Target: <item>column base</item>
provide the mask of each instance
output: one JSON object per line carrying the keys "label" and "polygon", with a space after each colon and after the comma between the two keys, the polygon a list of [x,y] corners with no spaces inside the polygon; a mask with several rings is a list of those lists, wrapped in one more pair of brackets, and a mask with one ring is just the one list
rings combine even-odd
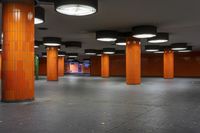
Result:
{"label": "column base", "polygon": [[1,102],[6,103],[20,103],[27,102],[31,102],[35,100],[35,98],[33,98],[31,99],[18,100],[3,100],[2,98]]}
{"label": "column base", "polygon": [[46,80],[49,81],[59,81],[57,80]]}
{"label": "column base", "polygon": [[173,78],[163,78],[166,79],[175,79]]}
{"label": "column base", "polygon": [[125,83],[128,85],[141,85],[141,83]]}

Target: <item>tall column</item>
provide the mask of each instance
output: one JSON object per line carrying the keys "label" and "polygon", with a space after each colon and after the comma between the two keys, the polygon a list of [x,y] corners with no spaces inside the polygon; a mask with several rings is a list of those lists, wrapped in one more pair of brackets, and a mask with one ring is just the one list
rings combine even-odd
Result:
{"label": "tall column", "polygon": [[35,56],[35,79],[38,80],[39,78],[39,58],[36,54]]}
{"label": "tall column", "polygon": [[57,81],[58,79],[58,48],[56,47],[48,47],[47,50],[47,80],[50,81]]}
{"label": "tall column", "polygon": [[3,59],[2,66],[2,102],[17,102],[30,100],[34,100],[34,0],[14,0],[11,2],[4,2],[2,10],[3,12],[2,16],[3,26],[3,44],[2,61]]}
{"label": "tall column", "polygon": [[101,59],[101,76],[104,78],[108,78],[110,76],[109,69],[109,55],[105,54],[102,54]]}
{"label": "tall column", "polygon": [[64,62],[65,57],[63,56],[59,56],[58,59],[58,75],[60,76],[64,76],[64,72],[65,60]]}
{"label": "tall column", "polygon": [[141,47],[140,42],[135,40],[131,38],[127,40],[126,49],[126,80],[127,84],[128,84],[132,85],[130,84],[136,85],[141,83]]}
{"label": "tall column", "polygon": [[2,71],[2,55],[0,51],[0,79],[2,79],[2,75],[1,77]]}
{"label": "tall column", "polygon": [[164,78],[167,79],[173,79],[174,77],[174,52],[170,50],[165,50],[163,57],[164,64],[163,68],[164,66]]}

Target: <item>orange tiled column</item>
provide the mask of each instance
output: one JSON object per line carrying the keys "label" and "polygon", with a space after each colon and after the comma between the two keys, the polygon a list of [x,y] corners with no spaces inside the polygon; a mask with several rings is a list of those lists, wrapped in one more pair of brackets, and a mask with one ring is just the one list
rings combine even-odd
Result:
{"label": "orange tiled column", "polygon": [[15,0],[11,2],[4,2],[2,10],[3,11],[2,15],[3,27],[3,44],[2,61],[3,59],[2,66],[2,102],[17,102],[30,100],[34,100],[34,0]]}
{"label": "orange tiled column", "polygon": [[56,47],[48,47],[47,50],[47,80],[50,81],[57,81],[58,79],[58,48]]}
{"label": "orange tiled column", "polygon": [[59,58],[58,56],[58,75],[60,76],[64,76],[64,70],[65,64],[64,59],[65,57],[64,56],[60,56]]}
{"label": "orange tiled column", "polygon": [[0,51],[0,80],[2,78],[1,73],[2,75],[2,55]]}
{"label": "orange tiled column", "polygon": [[166,50],[164,53],[163,58],[164,64],[163,68],[164,66],[164,78],[167,79],[173,79],[174,77],[174,52],[170,50]]}
{"label": "orange tiled column", "polygon": [[126,48],[126,80],[127,84],[131,84],[136,85],[141,83],[141,46],[139,41],[136,41],[132,39],[128,39],[127,41]]}
{"label": "orange tiled column", "polygon": [[108,78],[110,76],[109,71],[109,55],[105,54],[102,54],[101,59],[101,76],[104,78]]}

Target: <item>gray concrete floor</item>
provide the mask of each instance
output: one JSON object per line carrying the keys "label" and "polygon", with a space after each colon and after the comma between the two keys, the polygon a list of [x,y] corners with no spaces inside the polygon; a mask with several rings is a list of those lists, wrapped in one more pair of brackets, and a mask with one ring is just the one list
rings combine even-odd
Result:
{"label": "gray concrete floor", "polygon": [[67,77],[60,78],[59,82],[47,82],[44,77],[40,80],[35,82],[36,94],[36,98],[34,102],[20,103],[11,104],[5,103],[0,103],[0,133],[200,133],[200,79],[189,79],[179,78],[172,80],[165,80],[161,78],[143,78],[143,83],[138,86],[129,86],[125,84],[125,78],[113,78],[105,79],[94,77],[65,76]]}

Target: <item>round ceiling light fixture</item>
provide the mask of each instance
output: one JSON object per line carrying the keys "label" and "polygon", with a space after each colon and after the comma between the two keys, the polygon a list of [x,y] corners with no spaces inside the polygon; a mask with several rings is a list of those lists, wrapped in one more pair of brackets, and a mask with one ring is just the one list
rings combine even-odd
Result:
{"label": "round ceiling light fixture", "polygon": [[160,46],[158,45],[146,45],[145,47],[145,51],[148,52],[155,52],[159,51]]}
{"label": "round ceiling light fixture", "polygon": [[151,43],[164,43],[169,41],[169,34],[167,33],[157,33],[155,37],[151,38],[148,39],[148,42]]}
{"label": "round ceiling light fixture", "polygon": [[144,25],[140,26],[137,26],[132,28],[132,31],[133,37],[141,39],[147,38],[151,38],[156,36],[157,32],[157,27],[149,25]]}
{"label": "round ceiling light fixture", "polygon": [[42,55],[42,57],[46,58],[47,57],[47,53],[45,52],[43,52]]}
{"label": "round ceiling light fixture", "polygon": [[117,32],[116,31],[104,30],[102,31],[97,31],[96,34],[96,38],[98,41],[109,42],[113,42],[117,40]]}
{"label": "round ceiling light fixture", "polygon": [[120,55],[125,55],[126,51],[125,53],[125,50],[117,50],[116,49],[115,54]]}
{"label": "round ceiling light fixture", "polygon": [[63,57],[67,55],[66,54],[64,51],[58,51],[58,55],[59,57]]}
{"label": "round ceiling light fixture", "polygon": [[70,62],[75,60],[75,58],[67,58],[67,62],[68,60]]}
{"label": "round ceiling light fixture", "polygon": [[116,41],[115,44],[119,46],[125,46],[126,44],[127,39],[129,36],[130,38],[132,33],[130,32],[125,32],[123,33],[118,33],[118,36]]}
{"label": "round ceiling light fixture", "polygon": [[124,38],[118,37],[116,43],[115,41],[116,45],[121,46],[126,46],[126,38]]}
{"label": "round ceiling light fixture", "polygon": [[188,47],[184,50],[181,50],[177,52],[183,52],[181,53],[186,52],[192,52],[192,46],[186,46]]}
{"label": "round ceiling light fixture", "polygon": [[0,52],[2,52],[2,45],[0,43]]}
{"label": "round ceiling light fixture", "polygon": [[41,24],[45,22],[45,12],[44,8],[40,7],[41,6],[36,6],[35,9],[35,13],[34,24],[37,24],[35,25],[40,24]]}
{"label": "round ceiling light fixture", "polygon": [[85,49],[85,54],[88,55],[96,55],[96,52],[98,52],[94,49]]}
{"label": "round ceiling light fixture", "polygon": [[78,56],[78,54],[76,53],[67,53],[68,58],[77,58]]}
{"label": "round ceiling light fixture", "polygon": [[44,37],[43,39],[43,43],[45,46],[52,47],[56,47],[60,46],[62,42],[61,39],[62,38],[54,37]]}
{"label": "round ceiling light fixture", "polygon": [[171,44],[172,50],[176,51],[185,50],[187,49],[187,43],[173,43],[175,44]]}
{"label": "round ceiling light fixture", "polygon": [[103,50],[97,50],[96,55],[98,56],[102,56]]}
{"label": "round ceiling light fixture", "polygon": [[36,39],[34,47],[35,49],[40,48],[38,47],[44,43],[41,41],[37,41]]}
{"label": "round ceiling light fixture", "polygon": [[164,53],[165,49],[163,46],[160,46],[159,50],[154,52],[155,53],[161,54]]}
{"label": "round ceiling light fixture", "polygon": [[63,42],[63,44],[64,44],[66,48],[81,48],[82,46],[82,42],[76,41],[66,41],[68,42]]}
{"label": "round ceiling light fixture", "polygon": [[106,54],[110,54],[108,55],[115,54],[115,49],[113,48],[103,48],[103,53]]}
{"label": "round ceiling light fixture", "polygon": [[60,13],[65,15],[76,16],[85,16],[93,14],[97,12],[98,8],[98,0],[55,0],[54,3],[56,11]]}

